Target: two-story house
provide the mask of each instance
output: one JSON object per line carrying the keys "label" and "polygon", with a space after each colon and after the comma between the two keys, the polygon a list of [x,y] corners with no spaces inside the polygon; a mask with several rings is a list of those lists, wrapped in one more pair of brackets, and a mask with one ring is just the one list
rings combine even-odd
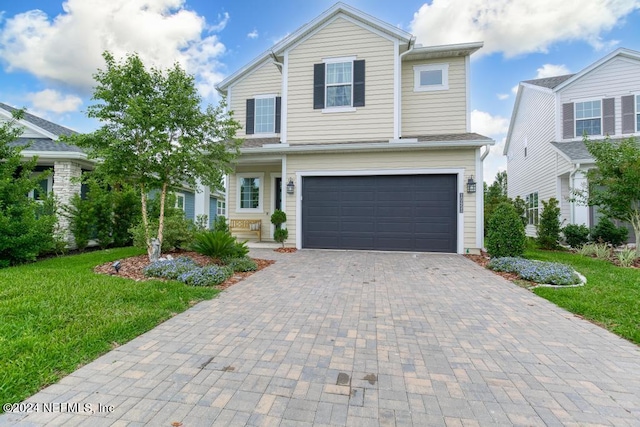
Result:
{"label": "two-story house", "polygon": [[563,223],[595,225],[599,216],[597,210],[571,198],[572,189],[587,190],[586,172],[596,166],[583,141],[583,135],[587,134],[590,139],[601,139],[608,136],[612,139],[640,136],[640,52],[620,48],[576,74],[524,81],[519,86],[504,151],[507,158],[509,197],[520,196],[527,202],[528,234],[534,235],[541,207],[540,201],[554,197],[559,201]]}
{"label": "two-story house", "polygon": [[238,136],[245,139],[234,173],[228,178],[228,218],[261,220],[262,240],[272,239],[273,231],[269,216],[277,208],[287,214],[288,244],[300,248],[399,250],[460,253],[476,251],[483,246],[482,191],[475,191],[475,182],[482,183],[482,160],[493,140],[470,132],[469,76],[470,55],[481,47],[482,43],[424,47],[417,45],[411,34],[342,3],[337,4],[284,39],[220,83],[216,89],[227,98],[229,107],[243,127]]}

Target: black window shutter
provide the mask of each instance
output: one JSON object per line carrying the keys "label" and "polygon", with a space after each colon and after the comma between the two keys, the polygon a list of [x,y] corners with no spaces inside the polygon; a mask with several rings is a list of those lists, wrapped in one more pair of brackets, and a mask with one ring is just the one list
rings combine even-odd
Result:
{"label": "black window shutter", "polygon": [[634,107],[635,95],[630,95],[621,97],[622,109],[622,133],[626,134],[635,133],[635,120]]}
{"label": "black window shutter", "polygon": [[574,138],[575,134],[574,113],[574,103],[567,103],[562,105],[563,119],[563,139],[569,139]]}
{"label": "black window shutter", "polygon": [[281,133],[281,97],[276,97],[275,100],[275,133]]}
{"label": "black window shutter", "polygon": [[353,107],[360,107],[365,106],[365,60],[355,60],[353,66],[354,79],[353,98]]}
{"label": "black window shutter", "polygon": [[246,99],[246,122],[245,131],[247,135],[255,134],[254,133],[255,109],[255,99]]}
{"label": "black window shutter", "polygon": [[324,62],[319,64],[314,64],[314,99],[313,103],[314,105],[314,109],[323,109],[325,105],[325,66]]}
{"label": "black window shutter", "polygon": [[607,98],[602,100],[603,122],[603,135],[615,135],[615,98]]}

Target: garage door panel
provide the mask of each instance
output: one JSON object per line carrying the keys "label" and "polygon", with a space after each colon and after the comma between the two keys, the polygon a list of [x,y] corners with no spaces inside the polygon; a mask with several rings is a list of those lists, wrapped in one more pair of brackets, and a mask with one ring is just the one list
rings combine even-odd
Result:
{"label": "garage door panel", "polygon": [[447,252],[457,252],[457,177],[453,175],[395,175],[391,176],[356,176],[302,177],[302,247],[309,248],[396,250]]}

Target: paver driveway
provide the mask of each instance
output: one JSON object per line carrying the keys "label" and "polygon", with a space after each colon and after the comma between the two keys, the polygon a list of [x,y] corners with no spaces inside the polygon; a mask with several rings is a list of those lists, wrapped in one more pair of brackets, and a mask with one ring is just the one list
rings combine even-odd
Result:
{"label": "paver driveway", "polygon": [[[222,293],[217,299],[202,303],[88,365],[30,398],[28,402],[55,403],[54,413],[6,414],[0,418],[0,424],[115,425],[191,426],[208,425],[420,425],[640,425],[640,350],[635,346],[555,306],[456,255],[307,251],[282,255],[263,250],[252,255],[279,259],[276,264]],[[95,414],[76,413],[91,408]]]}

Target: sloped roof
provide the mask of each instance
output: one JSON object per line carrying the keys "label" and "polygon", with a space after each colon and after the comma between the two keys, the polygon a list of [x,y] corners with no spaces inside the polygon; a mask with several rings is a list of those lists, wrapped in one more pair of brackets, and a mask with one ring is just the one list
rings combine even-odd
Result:
{"label": "sloped roof", "polygon": [[574,73],[565,75],[550,77],[523,81],[523,83],[526,83],[547,88],[549,89],[553,89],[562,83],[575,75]]}
{"label": "sloped roof", "polygon": [[573,162],[577,162],[592,161],[594,160],[583,141],[571,141],[567,142],[551,142],[551,145],[562,154],[566,158]]}
{"label": "sloped roof", "polygon": [[19,138],[16,140],[9,144],[12,146],[24,146],[28,145],[28,151],[49,152],[70,152],[85,153],[82,149],[76,146],[57,141],[54,141],[49,138]]}
{"label": "sloped roof", "polygon": [[226,91],[228,87],[240,78],[246,73],[254,69],[261,64],[267,59],[281,54],[288,48],[334,17],[341,14],[360,22],[402,42],[408,43],[413,40],[413,36],[409,33],[397,27],[365,13],[351,6],[341,2],[338,2],[313,20],[304,25],[264,52],[245,66],[229,76],[217,85],[216,89],[221,92]]}
{"label": "sloped roof", "polygon": [[[26,112],[25,112],[22,120],[26,121],[46,131],[59,136],[66,135],[64,136],[69,136],[77,133],[77,132],[39,117]],[[0,108],[12,113],[19,110],[6,104],[0,102]]]}

